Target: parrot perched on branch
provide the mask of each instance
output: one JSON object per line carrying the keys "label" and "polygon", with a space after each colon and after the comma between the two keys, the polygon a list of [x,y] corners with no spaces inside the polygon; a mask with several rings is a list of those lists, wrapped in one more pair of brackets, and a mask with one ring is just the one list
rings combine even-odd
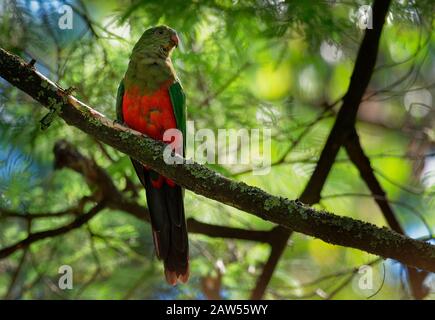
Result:
{"label": "parrot perched on branch", "polygon": [[[134,47],[126,73],[118,88],[116,108],[118,121],[133,129],[145,134],[156,140],[163,140],[163,135],[166,130],[175,128],[181,131],[184,143],[186,134],[186,119],[185,96],[181,85],[176,75],[170,58],[174,47],[178,46],[179,40],[176,31],[166,26],[157,26],[146,30]],[[184,283],[188,280],[189,274],[188,239],[185,218],[183,198],[184,192],[181,187],[169,179],[148,168],[132,158],[133,166],[145,190],[151,221],[153,240],[157,257],[163,260],[166,280],[170,285],[176,285],[178,281]]]}

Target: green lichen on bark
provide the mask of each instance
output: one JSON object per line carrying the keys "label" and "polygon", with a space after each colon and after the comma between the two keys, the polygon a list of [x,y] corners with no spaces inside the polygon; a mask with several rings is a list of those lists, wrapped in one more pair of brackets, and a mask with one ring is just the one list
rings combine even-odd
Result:
{"label": "green lichen on bark", "polygon": [[130,133],[123,131],[122,130],[119,134],[119,136],[121,139],[122,140],[128,140],[130,137]]}
{"label": "green lichen on bark", "polygon": [[266,211],[270,211],[271,209],[275,207],[279,207],[281,204],[281,200],[279,198],[275,197],[269,197],[269,198],[265,200],[264,204],[264,208]]}
{"label": "green lichen on bark", "polygon": [[218,174],[205,167],[195,163],[187,165],[191,174],[196,178],[201,179],[210,179],[211,182],[216,182],[218,178]]}
{"label": "green lichen on bark", "polygon": [[100,120],[95,118],[96,117],[90,116],[89,117],[89,122],[95,126],[98,127],[102,127],[103,125]]}

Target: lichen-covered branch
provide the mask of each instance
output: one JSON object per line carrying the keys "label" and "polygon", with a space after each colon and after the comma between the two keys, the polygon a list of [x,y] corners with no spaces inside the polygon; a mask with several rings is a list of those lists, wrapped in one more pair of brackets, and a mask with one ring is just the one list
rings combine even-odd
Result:
{"label": "lichen-covered branch", "polygon": [[295,231],[319,238],[329,243],[360,249],[383,257],[395,259],[405,264],[435,272],[435,247],[428,243],[408,238],[393,231],[347,217],[341,217],[331,213],[315,210],[296,201],[273,196],[258,188],[231,180],[197,163],[182,165],[167,165],[163,159],[164,144],[115,123],[103,115],[71,96],[64,90],[37,72],[18,57],[0,48],[0,75],[10,83],[28,94],[44,106],[58,110],[58,114],[69,124],[74,126],[101,141],[134,158],[186,188],[198,194],[242,210]]}

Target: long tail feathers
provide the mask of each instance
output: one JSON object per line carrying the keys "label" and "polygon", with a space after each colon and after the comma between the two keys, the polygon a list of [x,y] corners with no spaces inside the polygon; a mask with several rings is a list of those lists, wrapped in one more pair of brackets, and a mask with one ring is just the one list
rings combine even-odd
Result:
{"label": "long tail feathers", "polygon": [[153,233],[153,240],[157,256],[160,259],[164,261],[165,276],[168,283],[172,285],[176,285],[178,281],[186,283],[189,277],[188,238],[185,218],[182,188],[151,170],[147,170],[139,163],[132,159],[133,164],[140,179],[146,190],[147,202],[150,214]]}

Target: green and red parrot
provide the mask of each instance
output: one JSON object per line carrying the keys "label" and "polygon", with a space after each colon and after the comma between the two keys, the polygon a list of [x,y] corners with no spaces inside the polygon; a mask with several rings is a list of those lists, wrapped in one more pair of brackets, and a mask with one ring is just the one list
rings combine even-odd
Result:
{"label": "green and red parrot", "polygon": [[[162,140],[165,130],[176,128],[182,132],[184,145],[186,126],[186,107],[183,89],[172,65],[171,54],[174,48],[178,45],[179,39],[176,31],[166,26],[157,26],[146,30],[133,49],[127,71],[118,89],[116,109],[118,120],[131,128],[147,135],[156,140]],[[157,257],[163,261],[165,270],[165,276],[168,283],[174,286],[179,281],[185,283],[189,276],[189,267],[188,238],[186,226],[182,188],[171,180],[144,166],[132,158],[133,167],[146,191],[147,204],[150,212],[153,240]]]}

